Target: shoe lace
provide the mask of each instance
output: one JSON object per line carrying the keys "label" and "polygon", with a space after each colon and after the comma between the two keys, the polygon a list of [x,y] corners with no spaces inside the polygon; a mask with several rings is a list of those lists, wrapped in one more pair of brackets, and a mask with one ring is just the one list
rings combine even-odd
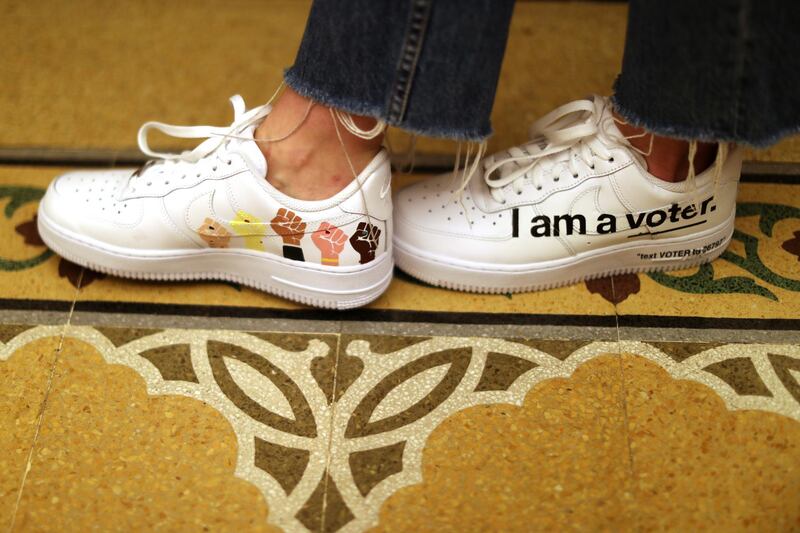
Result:
{"label": "shoe lace", "polygon": [[557,182],[569,172],[570,177],[578,179],[580,162],[593,170],[596,158],[613,162],[613,156],[607,145],[608,141],[630,145],[613,127],[613,114],[604,112],[609,103],[606,98],[596,96],[591,99],[577,100],[561,106],[540,118],[531,125],[529,133],[531,140],[527,143],[487,157],[483,162],[483,176],[494,200],[502,204],[506,203],[506,193],[509,187],[515,194],[521,195],[527,179],[538,190],[542,189],[548,177]]}
{"label": "shoe lace", "polygon": [[[246,111],[244,99],[239,95],[234,95],[229,99],[234,109],[234,120],[230,125],[221,127],[204,125],[194,126],[181,126],[152,121],[147,122],[140,127],[138,134],[138,145],[143,153],[153,158],[170,161],[177,161],[196,162],[212,153],[224,144],[248,127],[256,123],[268,115],[271,110],[271,106],[267,104]],[[154,129],[158,130],[167,135],[177,138],[183,138],[206,139],[193,149],[179,153],[158,152],[151,149],[147,139],[149,132]]]}
{"label": "shoe lace", "polygon": [[[146,170],[156,165],[165,165],[194,164],[213,155],[215,159],[211,170],[216,170],[216,162],[231,164],[230,158],[225,155],[225,150],[220,150],[221,147],[226,148],[231,139],[247,138],[239,135],[250,126],[257,123],[269,114],[272,106],[268,103],[246,111],[244,99],[239,95],[234,95],[229,99],[233,107],[234,113],[233,122],[228,126],[211,126],[207,125],[189,126],[183,126],[168,124],[162,122],[150,121],[143,124],[138,133],[138,144],[141,151],[152,159],[134,173],[129,182],[131,189],[135,191],[135,184],[144,174]],[[205,139],[194,149],[176,153],[154,151],[149,145],[148,135],[153,130],[157,130],[166,135],[177,138],[194,139]]]}

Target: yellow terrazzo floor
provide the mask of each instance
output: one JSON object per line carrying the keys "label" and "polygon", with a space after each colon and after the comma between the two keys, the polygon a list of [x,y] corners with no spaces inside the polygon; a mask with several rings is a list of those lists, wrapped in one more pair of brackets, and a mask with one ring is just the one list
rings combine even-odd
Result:
{"label": "yellow terrazzo floor", "polygon": [[[44,189],[70,157],[99,162],[130,158],[138,125],[149,118],[187,124],[229,122],[226,97],[239,92],[254,104],[268,98],[297,47],[309,5],[307,1],[160,2],[7,2],[0,17],[7,53],[0,57],[0,249],[0,531],[367,531],[548,531],[553,530],[800,531],[800,173],[795,165],[749,166],[741,183],[734,240],[720,259],[705,267],[663,274],[619,276],[526,295],[476,295],[439,290],[397,274],[386,294],[367,308],[343,313],[309,309],[230,283],[141,283],[103,276],[60,259],[45,248],[36,230],[35,212]],[[528,122],[557,104],[593,92],[607,92],[620,63],[626,7],[623,3],[521,2],[517,6],[494,113],[495,149],[523,140]],[[797,138],[747,158],[775,162],[800,162]],[[449,142],[423,140],[419,149],[429,154],[452,154]],[[396,175],[399,185],[424,175]]]}

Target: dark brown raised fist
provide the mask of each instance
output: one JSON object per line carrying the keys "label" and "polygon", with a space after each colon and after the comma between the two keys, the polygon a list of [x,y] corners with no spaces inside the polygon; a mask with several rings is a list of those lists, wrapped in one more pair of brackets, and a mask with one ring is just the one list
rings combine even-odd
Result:
{"label": "dark brown raised fist", "polygon": [[381,230],[375,226],[365,222],[359,223],[355,232],[349,240],[351,245],[360,255],[360,264],[365,264],[375,259],[375,252],[378,246]]}

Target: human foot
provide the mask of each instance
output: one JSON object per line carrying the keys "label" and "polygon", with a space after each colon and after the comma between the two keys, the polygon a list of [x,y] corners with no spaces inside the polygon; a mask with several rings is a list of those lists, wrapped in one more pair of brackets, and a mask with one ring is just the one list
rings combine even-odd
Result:
{"label": "human foot", "polygon": [[[345,127],[337,123],[329,108],[316,104],[294,92],[291,88],[286,88],[276,101],[271,112],[256,129],[255,136],[271,171],[266,178],[274,187],[288,196],[302,200],[320,200],[328,198],[339,192],[353,180],[354,173],[358,174],[369,164],[381,149],[383,135],[379,134],[371,139],[362,139],[350,133]],[[377,124],[374,118],[351,116],[358,127],[369,131]]]}
{"label": "human foot", "polygon": [[[246,111],[241,97],[233,97],[235,120],[231,127],[188,130],[149,123],[140,133],[140,147],[151,156],[161,156],[138,171],[126,170],[69,172],[53,181],[40,205],[38,220],[41,237],[54,251],[74,262],[93,269],[125,277],[160,280],[217,279],[234,281],[310,305],[343,309],[363,305],[378,297],[388,285],[392,276],[390,168],[387,154],[382,150],[369,161],[357,179],[332,196],[320,201],[302,201],[284,195],[263,178],[271,172],[253,138],[253,130],[271,110],[267,105]],[[154,127],[175,136],[209,137],[192,151],[182,154],[158,154],[149,150],[146,140],[147,130]]]}
{"label": "human foot", "polygon": [[394,247],[396,264],[409,274],[431,284],[461,290],[496,293],[539,290],[615,273],[677,269],[712,261],[726,248],[733,230],[736,191],[741,165],[740,153],[720,151],[720,161],[691,180],[671,184],[648,173],[644,157],[632,147],[615,125],[608,100],[598,96],[561,106],[532,126],[532,142],[486,158],[460,195],[459,178],[448,175],[419,182],[400,192],[396,198]]}

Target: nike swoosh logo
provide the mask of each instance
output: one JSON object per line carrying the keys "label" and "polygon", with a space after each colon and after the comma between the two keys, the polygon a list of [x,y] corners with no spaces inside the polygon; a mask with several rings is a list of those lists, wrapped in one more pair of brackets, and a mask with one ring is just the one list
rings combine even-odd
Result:
{"label": "nike swoosh logo", "polygon": [[[570,208],[570,216],[582,215],[588,221],[593,222],[587,226],[586,235],[600,235],[601,233],[597,232],[595,222],[601,214],[610,215],[616,218],[616,222],[625,221],[627,212],[619,213],[609,212],[611,209],[604,210],[601,206],[600,196],[602,189],[602,185],[598,185],[583,192],[573,203]],[[616,192],[614,196],[616,199]]]}
{"label": "nike swoosh logo", "polygon": [[391,173],[389,177],[386,181],[384,185],[381,189],[379,195],[381,199],[384,199],[391,189]]}

